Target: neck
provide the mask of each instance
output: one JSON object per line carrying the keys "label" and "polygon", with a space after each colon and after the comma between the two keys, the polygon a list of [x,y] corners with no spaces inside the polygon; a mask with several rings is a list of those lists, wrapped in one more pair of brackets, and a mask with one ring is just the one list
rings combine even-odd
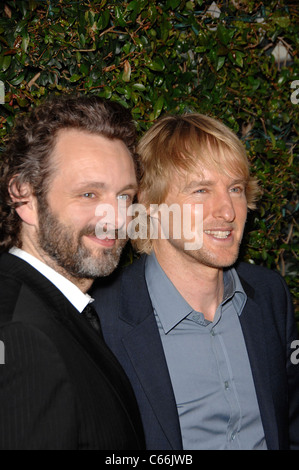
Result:
{"label": "neck", "polygon": [[155,247],[154,251],[157,259],[160,265],[168,277],[182,296],[194,310],[202,313],[208,321],[213,321],[216,310],[223,298],[224,287],[223,282],[223,269],[204,265],[195,259],[188,255],[175,252],[171,254],[165,250]]}

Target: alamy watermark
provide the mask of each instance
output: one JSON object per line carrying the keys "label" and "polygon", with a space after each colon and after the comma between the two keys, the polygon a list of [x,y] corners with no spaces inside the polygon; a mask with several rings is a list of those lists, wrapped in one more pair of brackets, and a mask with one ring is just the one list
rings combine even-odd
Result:
{"label": "alamy watermark", "polygon": [[291,84],[291,88],[296,90],[291,94],[291,100],[292,104],[298,104],[299,102],[299,80],[294,80]]}
{"label": "alamy watermark", "polygon": [[[202,248],[203,238],[203,208],[202,204],[183,204],[183,208],[178,204],[151,204],[148,210],[144,205],[137,203],[127,207],[122,200],[118,200],[117,217],[113,206],[109,204],[99,204],[96,209],[95,215],[100,218],[95,227],[95,234],[98,239],[111,238],[115,238],[117,229],[117,239],[123,239],[130,238],[131,240],[142,239],[167,239],[171,238],[176,239],[185,239],[184,246],[185,250],[196,250]],[[220,237],[221,233],[214,234]]]}
{"label": "alamy watermark", "polygon": [[5,87],[3,82],[1,80],[0,82],[0,104],[5,104]]}
{"label": "alamy watermark", "polygon": [[291,357],[291,363],[295,365],[298,365],[299,363],[299,340],[294,340],[291,344],[291,349],[294,349],[294,352],[292,352]]}
{"label": "alamy watermark", "polygon": [[5,363],[5,347],[4,342],[0,340],[0,365],[6,364]]}

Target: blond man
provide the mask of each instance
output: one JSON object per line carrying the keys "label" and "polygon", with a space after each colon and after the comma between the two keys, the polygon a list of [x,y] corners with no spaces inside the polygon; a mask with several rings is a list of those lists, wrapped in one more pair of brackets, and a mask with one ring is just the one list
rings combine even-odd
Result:
{"label": "blond man", "polygon": [[[143,255],[137,261],[103,284],[93,293],[107,343],[119,359],[132,383],[142,415],[148,449],[226,450],[298,449],[299,423],[299,368],[292,360],[292,347],[296,342],[297,334],[289,291],[280,275],[264,268],[238,262],[240,245],[242,241],[248,210],[254,208],[259,192],[257,181],[250,175],[248,159],[242,144],[235,134],[217,120],[198,114],[162,117],[142,138],[139,147],[142,171],[139,199],[147,211],[147,236],[135,240],[136,249]],[[164,208],[177,207],[176,214]],[[182,216],[187,207],[188,220]],[[169,214],[168,226],[165,221],[165,213]],[[181,228],[181,236],[177,236],[176,228]],[[182,217],[176,221],[178,212]],[[190,230],[185,232],[186,223]],[[158,225],[158,231],[151,230]]]}

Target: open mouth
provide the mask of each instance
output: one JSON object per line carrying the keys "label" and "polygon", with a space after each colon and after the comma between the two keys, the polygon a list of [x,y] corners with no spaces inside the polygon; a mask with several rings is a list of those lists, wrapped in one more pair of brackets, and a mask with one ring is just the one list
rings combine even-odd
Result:
{"label": "open mouth", "polygon": [[205,233],[214,237],[214,238],[221,239],[227,239],[231,234],[231,230],[222,231],[218,230],[204,230],[204,234]]}

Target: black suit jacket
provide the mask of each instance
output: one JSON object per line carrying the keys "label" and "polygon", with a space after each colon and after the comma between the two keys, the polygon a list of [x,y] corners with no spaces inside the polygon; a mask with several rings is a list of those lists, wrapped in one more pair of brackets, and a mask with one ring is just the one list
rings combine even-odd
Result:
{"label": "black suit jacket", "polygon": [[[142,415],[148,449],[182,450],[182,442],[177,409],[160,337],[145,280],[144,256],[127,268],[100,282],[92,292],[101,321],[105,340],[122,364],[133,386]],[[248,298],[240,319],[250,361],[268,449],[280,449],[299,448],[299,365],[291,364],[290,357],[294,351],[291,347],[292,341],[297,338],[297,331],[289,292],[281,276],[267,269],[243,263],[236,268]]]}
{"label": "black suit jacket", "polygon": [[133,391],[120,365],[98,334],[54,285],[27,263],[10,254],[3,254],[0,258],[0,340],[4,343],[5,353],[5,364],[0,365],[0,449],[29,449],[74,450],[78,449],[135,450],[144,448],[142,425]]}

